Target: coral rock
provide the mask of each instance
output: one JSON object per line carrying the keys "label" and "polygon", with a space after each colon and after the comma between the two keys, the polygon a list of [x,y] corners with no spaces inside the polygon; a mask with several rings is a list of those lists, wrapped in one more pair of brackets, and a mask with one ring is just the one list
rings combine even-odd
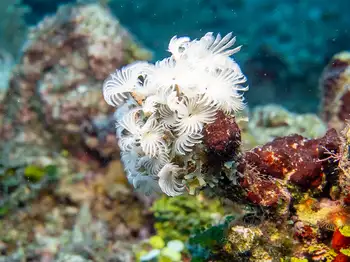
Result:
{"label": "coral rock", "polygon": [[347,237],[342,234],[339,229],[336,229],[333,235],[332,242],[332,248],[338,251],[343,248],[348,248],[350,245],[350,237]]}
{"label": "coral rock", "polygon": [[350,88],[349,90],[350,82],[350,52],[342,52],[337,54],[332,58],[330,62],[324,70],[320,80],[320,86],[322,93],[322,116],[324,120],[328,123],[330,127],[333,127],[339,130],[343,129],[344,125],[346,119],[349,119],[350,109]]}
{"label": "coral rock", "polygon": [[349,262],[350,260],[350,258],[347,256],[343,254],[339,254],[334,258],[333,262]]}
{"label": "coral rock", "polygon": [[236,248],[236,252],[243,253],[249,251],[254,248],[254,246],[258,244],[256,243],[263,234],[260,228],[254,227],[234,226],[229,230],[227,239],[233,246],[235,250]]}
{"label": "coral rock", "polygon": [[248,192],[247,197],[252,203],[258,204],[264,206],[273,206],[277,204],[280,198],[281,194],[280,190],[276,184],[271,181],[266,181],[263,180],[256,182],[251,185]]}
{"label": "coral rock", "polygon": [[204,130],[204,142],[210,151],[217,155],[224,157],[234,157],[238,152],[241,142],[241,136],[240,129],[237,124],[234,117],[225,115],[222,111],[218,111],[216,120],[212,123],[207,125]]}
{"label": "coral rock", "polygon": [[137,46],[130,35],[111,14],[109,10],[97,4],[87,4],[85,5],[70,5],[62,6],[55,15],[47,17],[32,30],[28,41],[23,51],[23,55],[10,81],[10,86],[5,98],[2,111],[5,116],[0,133],[0,137],[14,141],[17,136],[19,140],[27,130],[35,130],[36,136],[31,143],[36,144],[36,140],[47,137],[49,141],[43,142],[52,146],[53,142],[59,146],[68,149],[74,156],[86,151],[90,159],[96,159],[104,163],[110,159],[118,157],[118,150],[113,126],[114,118],[114,110],[106,105],[101,92],[102,81],[114,68],[118,68],[134,60],[143,60],[149,58],[148,52],[139,52]]}
{"label": "coral rock", "polygon": [[245,148],[249,149],[253,147],[267,143],[278,137],[296,134],[302,135],[303,137],[310,138],[316,138],[324,135],[327,130],[325,123],[315,114],[298,114],[291,112],[279,105],[270,104],[255,107],[249,115],[249,121],[247,126],[247,130],[242,132],[243,143],[245,144]]}
{"label": "coral rock", "polygon": [[317,238],[316,230],[311,226],[303,223],[304,222],[298,221],[300,222],[295,223],[294,227],[295,233],[295,237],[303,241],[310,241]]}
{"label": "coral rock", "polygon": [[245,154],[245,161],[251,166],[256,167],[258,172],[269,175],[276,178],[289,180],[294,184],[298,185],[304,188],[316,187],[320,185],[324,172],[331,163],[328,161],[322,161],[322,159],[326,158],[325,151],[339,151],[340,142],[335,131],[331,129],[327,132],[325,136],[319,139],[312,139],[308,140],[299,135],[294,135],[277,138],[261,147],[257,147]]}

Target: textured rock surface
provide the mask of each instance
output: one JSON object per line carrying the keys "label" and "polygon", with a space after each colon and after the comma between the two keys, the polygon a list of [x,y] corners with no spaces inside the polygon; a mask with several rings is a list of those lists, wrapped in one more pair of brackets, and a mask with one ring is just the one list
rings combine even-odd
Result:
{"label": "textured rock surface", "polygon": [[112,70],[137,59],[144,59],[149,57],[149,53],[137,46],[129,34],[109,12],[97,4],[76,6],[62,6],[56,15],[44,19],[32,32],[19,65],[15,68],[13,76],[10,81],[10,87],[4,99],[3,113],[0,117],[3,124],[1,128],[0,135],[3,141],[9,140],[32,144],[40,144],[66,148],[75,155],[80,157],[84,155],[102,161],[117,157],[117,151],[113,124],[113,109],[107,106],[103,99],[101,92],[102,81]]}
{"label": "textured rock surface", "polygon": [[345,126],[345,120],[350,119],[350,52],[344,51],[333,56],[331,60],[324,70],[320,80],[320,87],[322,94],[321,114],[325,122],[327,122],[330,127],[334,127],[338,130],[342,130]]}
{"label": "textured rock surface", "polygon": [[243,126],[242,137],[244,148],[249,149],[252,147],[264,144],[270,142],[275,138],[295,134],[299,134],[306,138],[317,138],[323,136],[326,132],[326,125],[317,115],[309,113],[307,114],[297,114],[289,111],[280,105],[272,104],[256,107],[249,113],[249,120],[247,124]]}
{"label": "textured rock surface", "polygon": [[[4,250],[9,253],[16,249],[19,240],[25,247],[25,253],[21,252],[20,257],[36,261],[55,258],[59,251],[63,254],[74,245],[63,246],[72,238],[66,239],[67,228],[71,228],[79,210],[85,206],[89,206],[87,213],[92,212],[95,220],[90,223],[94,226],[102,224],[106,224],[108,234],[101,237],[104,245],[109,245],[112,250],[117,239],[131,239],[147,234],[148,228],[144,229],[146,215],[142,211],[145,205],[131,190],[127,183],[120,163],[114,128],[114,110],[108,107],[102,96],[102,82],[112,70],[133,61],[149,58],[149,52],[137,45],[131,36],[107,10],[96,4],[64,6],[54,15],[46,18],[32,30],[21,59],[15,67],[0,107],[0,176],[10,178],[18,173],[25,179],[40,174],[41,167],[49,166],[57,170],[54,183],[21,183],[14,185],[12,178],[7,195],[0,194],[0,215],[8,215],[2,219],[4,227],[0,227],[1,240],[6,242]],[[93,232],[83,232],[82,248],[87,246],[97,252],[106,252],[96,247],[99,240],[89,238]],[[19,205],[26,205],[29,197],[32,201],[28,209],[11,214],[9,208],[15,209],[18,205],[6,206],[3,200],[18,200]],[[30,250],[29,243],[34,245],[35,251]],[[71,251],[87,257],[81,251]],[[97,254],[104,261],[108,260],[100,254]],[[72,234],[80,233],[73,229]],[[5,181],[1,179],[2,187]]]}
{"label": "textured rock surface", "polygon": [[233,116],[229,116],[225,115],[222,111],[218,111],[216,120],[212,123],[208,124],[204,129],[204,143],[212,153],[223,157],[227,157],[230,159],[234,158],[237,153],[239,149],[241,142],[241,135],[240,130]]}
{"label": "textured rock surface", "polygon": [[260,173],[267,174],[279,179],[285,179],[304,188],[316,187],[321,184],[324,171],[330,163],[327,161],[320,161],[324,158],[325,150],[336,153],[340,151],[340,140],[339,140],[335,130],[329,130],[323,138],[308,140],[299,135],[292,135],[290,136],[277,138],[271,142],[264,145],[264,146],[255,148],[245,154],[245,159],[250,165],[255,166]]}

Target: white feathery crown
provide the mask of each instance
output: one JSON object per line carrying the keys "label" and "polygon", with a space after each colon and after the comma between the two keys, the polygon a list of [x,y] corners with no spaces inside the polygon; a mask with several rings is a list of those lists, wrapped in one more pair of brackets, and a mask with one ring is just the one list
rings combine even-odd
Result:
{"label": "white feathery crown", "polygon": [[118,70],[107,78],[103,85],[103,96],[107,103],[118,108],[121,113],[117,114],[117,136],[123,163],[129,180],[134,187],[147,195],[162,192],[170,196],[177,196],[186,191],[186,167],[181,158],[196,153],[195,147],[201,144],[203,136],[202,131],[205,126],[215,121],[216,115],[219,110],[231,116],[245,107],[243,92],[249,89],[245,86],[241,86],[247,81],[239,66],[231,56],[240,50],[240,47],[232,48],[236,41],[231,32],[223,37],[219,34],[215,36],[210,32],[199,39],[191,40],[187,37],[173,37],[168,46],[171,56],[153,64],[142,61],[135,62]]}

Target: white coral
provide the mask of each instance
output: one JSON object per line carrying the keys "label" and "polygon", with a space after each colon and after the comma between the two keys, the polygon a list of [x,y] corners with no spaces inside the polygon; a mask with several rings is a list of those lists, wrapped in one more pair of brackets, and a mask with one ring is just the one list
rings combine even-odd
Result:
{"label": "white coral", "polygon": [[103,87],[103,92],[104,98],[108,104],[117,107],[127,98],[127,94],[131,92],[135,89],[138,80],[133,77],[133,72],[131,67],[126,67],[119,70],[117,70],[116,73],[110,75],[106,80]]}
{"label": "white coral", "polygon": [[[132,110],[121,118],[121,120],[117,121],[117,128],[119,136],[119,145],[122,150],[131,150],[138,143],[146,156],[155,157],[165,153],[167,148],[166,144],[162,137],[163,137],[163,126],[158,124],[156,119],[154,115],[151,116],[143,123],[138,113],[140,111],[140,107]],[[122,134],[125,130],[128,134]]]}
{"label": "white coral", "polygon": [[203,136],[201,133],[183,133],[177,138],[174,145],[175,151],[175,153],[177,153],[181,155],[187,155],[185,154],[191,152],[193,147],[197,144],[201,143],[201,138],[202,140]]}
{"label": "white coral", "polygon": [[171,163],[167,163],[159,172],[158,174],[159,180],[159,185],[163,192],[168,195],[170,196],[174,196],[181,195],[185,189],[184,185],[179,177],[179,173],[182,169],[180,167]]}
{"label": "white coral", "polygon": [[180,135],[185,133],[192,134],[201,132],[204,125],[210,123],[214,122],[216,118],[217,108],[214,106],[209,106],[200,101],[198,97],[187,99],[185,96],[184,98],[178,107],[178,115],[177,120],[175,124],[175,131],[179,132]]}
{"label": "white coral", "polygon": [[167,150],[167,147],[165,142],[163,139],[164,131],[163,126],[159,124],[153,114],[152,116],[148,118],[146,122],[142,127],[140,131],[138,140],[139,140],[141,147],[145,154],[146,155],[152,157],[158,157],[165,154]]}
{"label": "white coral", "polygon": [[148,64],[144,62],[137,62],[127,66],[119,70],[109,76],[105,81],[103,85],[103,92],[104,98],[108,104],[117,107],[125,100],[127,99],[127,95],[135,90],[138,86],[139,81],[138,76],[144,72],[148,66]]}
{"label": "white coral", "polygon": [[160,193],[161,191],[158,182],[156,178],[149,176],[140,174],[136,176],[133,181],[133,185],[137,191],[141,192],[142,193],[147,196],[153,195],[155,193]]}
{"label": "white coral", "polygon": [[[185,185],[188,171],[186,167],[188,159],[198,159],[197,153],[202,150],[203,129],[206,125],[215,121],[218,109],[230,115],[242,110],[244,106],[243,92],[249,89],[244,86],[246,79],[239,66],[230,56],[239,51],[240,47],[233,47],[236,41],[231,32],[223,37],[219,34],[215,37],[212,33],[208,33],[199,39],[191,40],[187,37],[173,37],[168,46],[171,56],[158,62],[153,65],[146,62],[136,62],[116,71],[105,82],[103,86],[103,94],[107,103],[118,108],[116,116],[117,120],[117,133],[121,155],[129,181],[139,190],[143,191],[146,195],[161,191],[170,196],[181,195],[185,190]],[[201,173],[194,176],[202,176]]]}
{"label": "white coral", "polygon": [[175,36],[171,38],[171,39],[168,46],[168,51],[172,53],[172,56],[177,60],[181,58],[182,53],[183,53],[190,42],[190,38],[188,37],[183,37],[177,38],[177,36]]}
{"label": "white coral", "polygon": [[[201,90],[200,91],[203,95],[204,104],[207,105],[213,104],[217,105],[220,109],[228,113],[243,110],[244,106],[244,101],[243,96],[240,92],[249,90],[248,88],[240,85],[245,83],[246,79],[244,75],[234,70],[230,69],[226,69],[226,70],[215,73],[209,74],[206,78],[202,80]],[[220,92],[218,92],[217,87],[220,86]]]}
{"label": "white coral", "polygon": [[146,156],[141,157],[138,163],[138,164],[146,169],[149,174],[153,176],[157,176],[157,175],[161,169],[165,164],[169,163],[169,158],[167,154],[161,154],[163,155],[159,155],[157,158]]}

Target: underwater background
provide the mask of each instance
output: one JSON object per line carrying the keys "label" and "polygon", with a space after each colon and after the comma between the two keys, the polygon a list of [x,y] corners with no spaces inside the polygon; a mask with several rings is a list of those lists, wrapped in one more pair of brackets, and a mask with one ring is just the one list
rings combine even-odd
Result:
{"label": "underwater background", "polygon": [[[0,262],[38,261],[42,262],[131,261],[350,261],[350,128],[350,4],[348,0],[186,0],[170,1],[148,0],[0,0]],[[179,177],[174,175],[162,182],[181,187],[181,195],[160,183],[160,194],[148,196],[149,191],[139,192],[149,181],[130,182],[126,166],[135,160],[124,156],[127,146],[120,144],[125,131],[116,134],[116,124],[127,112],[116,113],[114,105],[127,98],[124,93],[116,94],[109,102],[104,90],[112,72],[138,60],[154,63],[175,53],[169,43],[173,36],[190,38],[195,43],[208,38],[223,43],[230,32],[237,37],[234,47],[241,46],[240,52],[234,52],[234,69],[227,68],[245,79],[249,90],[244,93],[245,108],[227,110],[221,109],[200,123],[200,141],[192,136],[178,151],[174,161],[185,166],[185,174]],[[130,97],[143,107],[147,95],[139,97],[132,91]],[[173,131],[169,130],[160,139],[176,147],[176,143],[169,138]],[[156,157],[145,160],[145,170]],[[147,121],[149,116],[145,114],[141,121]],[[182,51],[188,46],[178,44]],[[197,59],[193,67],[201,66]],[[137,153],[131,157],[143,157]]]}

